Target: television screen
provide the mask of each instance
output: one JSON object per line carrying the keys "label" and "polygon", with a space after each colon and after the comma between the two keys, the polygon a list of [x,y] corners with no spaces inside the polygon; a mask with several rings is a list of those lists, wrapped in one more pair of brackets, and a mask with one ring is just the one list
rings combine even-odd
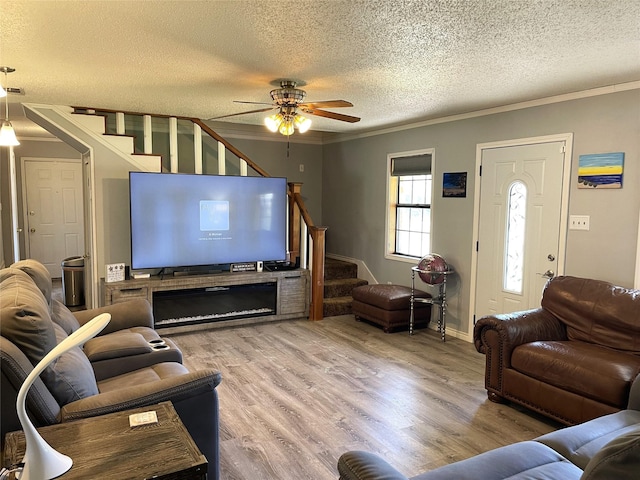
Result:
{"label": "television screen", "polygon": [[286,256],[286,223],[287,195],[285,178],[130,172],[131,269],[168,268],[213,265],[260,261],[284,261]]}

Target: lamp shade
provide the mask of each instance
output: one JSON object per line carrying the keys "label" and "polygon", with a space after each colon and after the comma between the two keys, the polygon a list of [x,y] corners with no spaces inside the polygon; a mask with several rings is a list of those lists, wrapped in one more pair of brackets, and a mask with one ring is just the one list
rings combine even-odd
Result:
{"label": "lamp shade", "polygon": [[41,437],[27,415],[25,405],[27,393],[33,383],[51,362],[66,352],[94,337],[110,322],[111,315],[106,312],[97,316],[70,335],[49,352],[34,368],[25,380],[18,393],[16,404],[17,413],[24,432],[26,445],[25,455],[23,460],[24,466],[22,472],[17,475],[18,480],[50,480],[63,474],[71,468],[73,463],[71,458],[56,451]]}
{"label": "lamp shade", "polygon": [[15,146],[20,145],[20,142],[17,140],[15,132],[11,123],[8,120],[4,121],[0,130],[0,146]]}
{"label": "lamp shade", "polygon": [[277,114],[271,115],[265,118],[264,122],[266,126],[269,130],[273,132],[277,132],[279,127],[282,122],[282,118],[281,114]]}
{"label": "lamp shade", "polygon": [[294,121],[296,128],[298,129],[299,133],[304,133],[310,129],[311,125],[311,120],[299,114],[297,114]]}
{"label": "lamp shade", "polygon": [[282,135],[289,136],[293,134],[294,132],[294,128],[293,121],[290,119],[285,119],[280,125],[278,130]]}

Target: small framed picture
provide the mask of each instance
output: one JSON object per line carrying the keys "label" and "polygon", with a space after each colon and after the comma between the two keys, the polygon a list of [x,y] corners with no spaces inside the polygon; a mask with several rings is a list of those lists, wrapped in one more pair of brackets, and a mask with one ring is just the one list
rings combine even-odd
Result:
{"label": "small framed picture", "polygon": [[453,173],[443,173],[443,197],[455,197],[462,198],[466,197],[467,172],[457,172]]}
{"label": "small framed picture", "polygon": [[123,281],[125,278],[125,266],[123,262],[118,264],[107,264],[105,267],[105,282],[112,282]]}

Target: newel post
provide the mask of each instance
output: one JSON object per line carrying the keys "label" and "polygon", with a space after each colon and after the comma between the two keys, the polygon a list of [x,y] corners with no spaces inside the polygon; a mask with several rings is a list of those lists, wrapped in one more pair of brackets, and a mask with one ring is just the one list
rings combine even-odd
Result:
{"label": "newel post", "polygon": [[310,320],[323,320],[324,282],[325,252],[325,233],[328,227],[313,227],[310,229],[312,240],[312,244],[311,281],[312,282],[311,291]]}
{"label": "newel post", "polygon": [[300,194],[302,183],[289,182],[288,184],[290,193],[288,198],[289,240],[288,249],[290,253],[290,260],[295,262],[296,258],[300,256],[301,214],[300,208],[296,200],[296,195]]}

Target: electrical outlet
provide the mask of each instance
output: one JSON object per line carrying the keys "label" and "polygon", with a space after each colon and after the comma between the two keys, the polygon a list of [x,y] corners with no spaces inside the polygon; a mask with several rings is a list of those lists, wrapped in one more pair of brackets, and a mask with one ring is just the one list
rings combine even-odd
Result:
{"label": "electrical outlet", "polygon": [[584,230],[588,231],[590,228],[590,216],[586,215],[570,215],[570,219],[569,230]]}

